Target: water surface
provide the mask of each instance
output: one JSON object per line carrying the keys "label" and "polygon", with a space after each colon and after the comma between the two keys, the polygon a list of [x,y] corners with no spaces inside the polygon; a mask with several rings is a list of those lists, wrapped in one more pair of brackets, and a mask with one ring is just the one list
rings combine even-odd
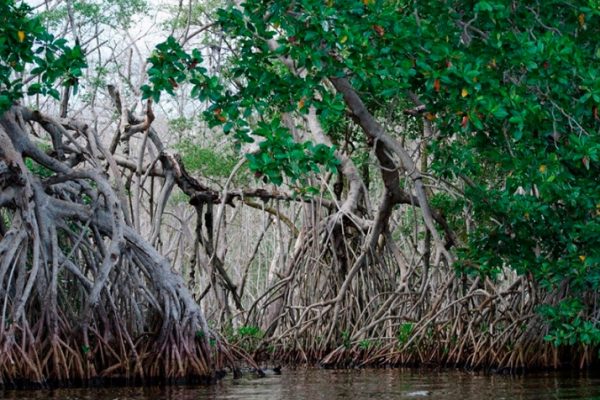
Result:
{"label": "water surface", "polygon": [[472,374],[456,371],[439,372],[401,369],[373,370],[322,370],[310,369],[284,370],[282,374],[258,378],[249,376],[236,380],[227,377],[213,386],[189,386],[64,389],[29,391],[10,391],[0,392],[0,398],[26,400],[58,399],[71,400],[180,400],[225,399],[257,400],[302,399],[314,400],[327,399],[453,399],[463,400],[518,399],[600,399],[600,374],[584,373],[548,373],[528,375],[520,377]]}

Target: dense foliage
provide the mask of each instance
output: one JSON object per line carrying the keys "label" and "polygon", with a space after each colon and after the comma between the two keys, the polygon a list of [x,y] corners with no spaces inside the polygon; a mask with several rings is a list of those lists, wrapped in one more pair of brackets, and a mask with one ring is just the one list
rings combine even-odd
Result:
{"label": "dense foliage", "polygon": [[[212,102],[205,116],[241,141],[251,141],[250,133],[262,137],[261,153],[250,156],[251,167],[279,185],[284,175],[295,178],[311,169],[306,162],[329,163],[330,150],[297,143],[281,123],[278,113],[305,114],[312,105],[332,136],[344,120],[345,104],[328,83],[331,78],[348,77],[374,114],[379,115],[392,127],[400,123],[398,108],[413,99],[427,121],[432,122],[436,131],[427,139],[434,175],[465,188],[459,199],[443,198],[437,203],[453,218],[462,218],[458,212],[467,206],[474,229],[460,234],[465,238],[457,265],[461,272],[494,277],[507,266],[552,294],[540,309],[553,328],[547,339],[557,344],[598,344],[600,340],[598,321],[590,318],[592,299],[600,284],[600,64],[600,5],[597,0],[516,2],[512,1],[384,1],[372,0],[338,1],[251,1],[219,11],[219,20],[225,32],[239,45],[240,53],[231,59],[231,68],[220,77],[192,76],[193,95]],[[149,72],[152,88],[146,87],[145,96],[155,96],[187,78],[198,53],[190,57],[171,39],[158,47]],[[297,73],[284,66],[289,61]]]}
{"label": "dense foliage", "polygon": [[[203,114],[211,126],[222,125],[225,134],[233,132],[237,143],[253,142],[251,134],[260,137],[260,151],[248,156],[250,169],[260,175],[264,174],[269,181],[278,184],[283,183],[283,175],[288,176],[294,180],[301,179],[309,173],[319,171],[318,164],[323,164],[334,170],[336,164],[332,154],[333,149],[308,142],[297,142],[287,127],[282,126],[281,118],[277,115],[282,101],[292,101],[293,108],[297,104],[289,97],[294,89],[285,81],[286,77],[282,77],[278,87],[287,93],[280,94],[269,81],[259,80],[255,81],[246,73],[250,83],[239,91],[233,92],[225,88],[217,76],[207,76],[205,68],[201,66],[202,54],[196,49],[190,54],[186,53],[172,36],[166,42],[159,44],[149,60],[151,66],[148,71],[150,84],[142,87],[143,96],[158,101],[162,91],[172,94],[179,84],[185,81],[192,84],[191,96],[202,101],[211,100],[212,104]],[[278,79],[276,74],[268,70],[261,69],[260,73],[267,79],[273,78]],[[232,72],[234,77],[242,76],[244,65]],[[262,68],[261,64],[255,60],[248,60],[248,65],[254,65],[254,68]],[[283,98],[264,98],[272,94]],[[263,94],[255,93],[258,89],[267,91]],[[255,123],[248,122],[254,119]]]}
{"label": "dense foliage", "polygon": [[[15,4],[14,0],[7,0],[0,3],[0,111],[4,111],[11,106],[14,102],[22,97],[24,81],[23,73],[31,74],[25,77],[25,82],[32,82],[27,89],[28,95],[39,94],[48,94],[56,98],[60,97],[59,92],[52,84],[60,78],[64,78],[64,84],[77,88],[78,79],[82,74],[82,69],[86,66],[81,48],[77,45],[73,47],[68,46],[66,39],[57,39],[44,28],[39,19],[30,15],[31,9],[26,3]],[[32,65],[30,70],[25,68]]]}

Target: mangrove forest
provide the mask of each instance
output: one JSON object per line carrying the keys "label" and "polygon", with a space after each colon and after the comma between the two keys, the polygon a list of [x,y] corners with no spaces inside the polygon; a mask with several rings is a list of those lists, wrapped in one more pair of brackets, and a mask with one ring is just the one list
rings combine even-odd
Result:
{"label": "mangrove forest", "polygon": [[600,0],[1,0],[0,5],[0,387],[105,382],[205,382],[277,365],[341,368],[429,366],[505,372],[560,368],[583,369],[599,363],[600,335]]}

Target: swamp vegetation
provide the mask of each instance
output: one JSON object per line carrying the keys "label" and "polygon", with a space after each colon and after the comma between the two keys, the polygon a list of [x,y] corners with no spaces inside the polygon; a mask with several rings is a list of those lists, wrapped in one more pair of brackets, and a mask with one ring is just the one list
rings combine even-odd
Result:
{"label": "swamp vegetation", "polygon": [[0,384],[63,382],[78,383],[99,379],[150,380],[215,379],[224,370],[267,362],[343,367],[434,365],[513,371],[532,368],[587,367],[597,362],[600,339],[600,115],[600,2],[596,0],[538,1],[394,0],[183,0],[170,3],[139,0],[3,0],[0,9]]}

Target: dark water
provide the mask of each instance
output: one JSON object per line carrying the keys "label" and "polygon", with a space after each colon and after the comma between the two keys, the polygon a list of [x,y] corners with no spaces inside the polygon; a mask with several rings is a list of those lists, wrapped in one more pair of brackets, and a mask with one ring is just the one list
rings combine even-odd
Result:
{"label": "dark water", "polygon": [[282,375],[259,378],[246,377],[238,380],[225,379],[213,386],[186,386],[89,389],[70,389],[30,391],[12,391],[0,392],[0,398],[27,400],[55,399],[74,400],[175,400],[230,399],[254,400],[305,399],[311,400],[328,399],[456,399],[460,400],[517,399],[600,399],[600,374],[562,374],[551,373],[528,375],[524,377],[486,376],[451,371],[439,372],[395,369],[397,370],[359,370],[343,371],[321,370],[284,370]]}

